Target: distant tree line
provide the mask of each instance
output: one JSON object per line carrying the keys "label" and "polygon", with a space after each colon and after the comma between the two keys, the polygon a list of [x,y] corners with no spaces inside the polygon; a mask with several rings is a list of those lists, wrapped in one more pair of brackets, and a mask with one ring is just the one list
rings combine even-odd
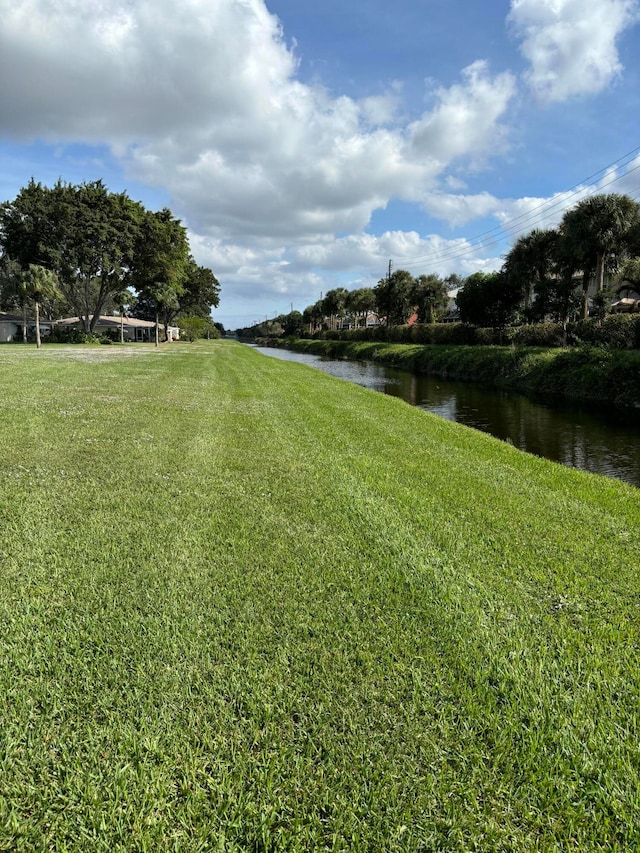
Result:
{"label": "distant tree line", "polygon": [[600,318],[606,313],[614,295],[605,288],[606,275],[640,289],[640,205],[628,196],[615,194],[599,194],[585,199],[567,211],[556,229],[536,229],[518,238],[505,257],[502,268],[495,272],[476,272],[466,278],[454,275],[443,278],[434,273],[415,276],[402,268],[391,273],[372,288],[366,287],[349,291],[342,287],[331,290],[303,312],[293,312],[240,331],[247,336],[299,335],[367,326],[367,317],[375,315],[374,322],[389,326],[404,325],[411,319],[420,324],[432,324],[442,319],[450,305],[449,293],[456,291],[457,320],[477,327],[503,329],[508,326],[552,321],[563,325],[586,318],[590,313]]}
{"label": "distant tree line", "polygon": [[188,317],[210,318],[211,308],[219,305],[220,284],[211,270],[197,265],[191,254],[185,226],[166,208],[158,212],[149,211],[123,193],[111,193],[101,180],[75,185],[59,180],[53,187],[46,187],[32,179],[13,200],[0,204],[0,310],[26,313],[27,303],[52,321],[68,314],[80,317],[86,334],[92,334],[101,314],[117,312],[142,319],[153,320],[168,333],[168,326]]}

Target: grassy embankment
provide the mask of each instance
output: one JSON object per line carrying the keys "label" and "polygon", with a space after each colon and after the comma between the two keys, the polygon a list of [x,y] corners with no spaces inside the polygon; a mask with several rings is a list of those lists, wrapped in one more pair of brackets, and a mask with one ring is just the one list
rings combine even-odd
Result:
{"label": "grassy embankment", "polygon": [[640,492],[622,484],[530,457],[483,434],[435,418],[392,399],[228,342],[161,348],[1,348],[3,485],[0,501],[0,850],[472,851],[628,850],[640,847],[639,627]]}
{"label": "grassy embankment", "polygon": [[608,350],[597,348],[552,349],[527,347],[423,345],[349,341],[273,339],[263,343],[318,355],[359,360],[370,360],[416,372],[429,373],[445,378],[465,380],[487,384],[517,392],[612,404],[622,407],[640,407],[640,350]]}

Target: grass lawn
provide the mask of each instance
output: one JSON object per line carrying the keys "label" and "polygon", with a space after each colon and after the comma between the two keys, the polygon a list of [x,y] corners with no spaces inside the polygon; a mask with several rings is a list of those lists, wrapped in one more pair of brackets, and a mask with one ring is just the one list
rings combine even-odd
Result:
{"label": "grass lawn", "polygon": [[224,341],[160,347],[0,347],[2,484],[0,499],[0,850],[7,851],[578,851],[640,850],[640,576],[640,490],[528,456],[490,437],[301,366],[268,358],[239,344]]}

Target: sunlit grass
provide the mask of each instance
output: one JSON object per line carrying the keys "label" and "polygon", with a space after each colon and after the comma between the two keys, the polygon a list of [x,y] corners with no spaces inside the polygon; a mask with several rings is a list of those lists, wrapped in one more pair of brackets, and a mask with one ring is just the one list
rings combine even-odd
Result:
{"label": "sunlit grass", "polygon": [[118,349],[0,348],[3,482],[0,501],[0,850],[345,850],[631,850],[640,846],[638,615],[640,606],[640,492],[624,485],[527,456],[493,439],[299,365],[269,359],[235,343]]}

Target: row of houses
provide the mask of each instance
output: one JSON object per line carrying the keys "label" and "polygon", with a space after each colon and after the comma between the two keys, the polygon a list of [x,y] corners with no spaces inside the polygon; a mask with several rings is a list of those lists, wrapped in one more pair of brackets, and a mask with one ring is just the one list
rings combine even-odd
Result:
{"label": "row of houses", "polygon": [[[155,322],[135,318],[101,315],[93,328],[96,335],[106,334],[114,330],[119,334],[122,329],[123,339],[128,342],[152,342],[155,338]],[[22,341],[25,319],[20,315],[0,312],[0,342]],[[54,326],[62,328],[83,328],[82,318],[77,317],[71,317],[54,321],[40,320],[40,334],[44,337],[49,335]],[[168,326],[168,335],[170,340],[179,340],[179,326]],[[35,330],[35,319],[26,317],[27,334],[33,334]]]}

